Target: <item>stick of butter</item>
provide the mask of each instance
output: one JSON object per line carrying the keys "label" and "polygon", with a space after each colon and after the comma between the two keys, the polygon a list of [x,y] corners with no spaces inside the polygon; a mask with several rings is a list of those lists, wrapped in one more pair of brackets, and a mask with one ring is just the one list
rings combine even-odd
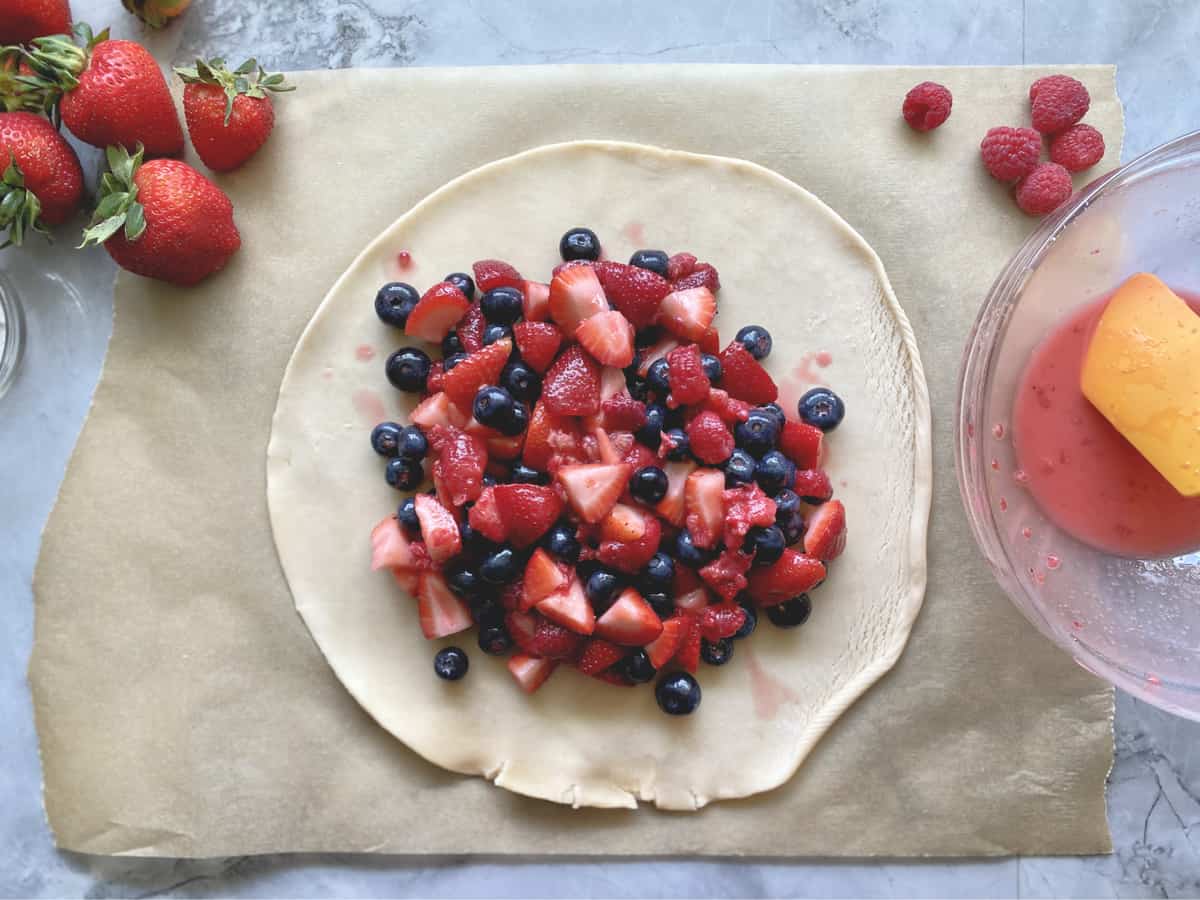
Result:
{"label": "stick of butter", "polygon": [[1081,378],[1082,393],[1178,492],[1187,497],[1200,495],[1200,316],[1156,277],[1142,273],[1131,276],[1110,299],[1098,323],[1085,357]]}

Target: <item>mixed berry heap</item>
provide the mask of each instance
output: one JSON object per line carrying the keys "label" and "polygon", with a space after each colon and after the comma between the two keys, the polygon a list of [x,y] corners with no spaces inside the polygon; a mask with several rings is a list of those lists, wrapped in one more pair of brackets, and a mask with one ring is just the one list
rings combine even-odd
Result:
{"label": "mixed berry heap", "polygon": [[[639,250],[627,265],[602,259],[595,233],[583,228],[568,231],[559,245],[563,260],[548,284],[526,280],[511,265],[490,259],[474,263],[472,275],[453,273],[421,295],[406,283],[385,284],[374,301],[381,320],[441,347],[441,361],[415,346],[398,350],[386,360],[386,375],[397,389],[423,395],[407,427],[385,421],[370,434],[373,448],[385,458],[388,484],[413,491],[431,474],[434,489],[408,498],[372,532],[373,569],[388,568],[401,587],[418,598],[420,625],[427,639],[442,638],[479,625],[478,646],[488,654],[509,654],[508,668],[523,690],[533,693],[561,663],[613,685],[631,685],[655,679],[658,704],[669,714],[690,714],[699,704],[698,662],[721,666],[733,655],[733,641],[753,632],[760,608],[780,628],[801,625],[812,610],[809,597],[845,544],[845,512],[820,464],[823,433],[836,427],[845,412],[839,397],[822,387],[803,396],[793,422],[776,403],[777,386],[759,362],[771,352],[771,336],[762,326],[744,326],[723,350],[714,326],[718,271],[690,254]],[[434,672],[451,681],[466,675],[468,656],[455,646],[437,653]]]}

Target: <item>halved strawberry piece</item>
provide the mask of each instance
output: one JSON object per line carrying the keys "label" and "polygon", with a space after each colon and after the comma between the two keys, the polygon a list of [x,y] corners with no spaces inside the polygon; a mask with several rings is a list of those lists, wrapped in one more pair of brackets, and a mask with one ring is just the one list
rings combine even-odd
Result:
{"label": "halved strawberry piece", "polygon": [[611,607],[597,620],[595,632],[599,636],[615,643],[627,646],[642,646],[656,639],[662,631],[663,625],[658,616],[634,588],[627,588],[618,597]]}
{"label": "halved strawberry piece", "polygon": [[519,289],[523,289],[525,281],[514,267],[503,261],[491,259],[476,261],[472,266],[475,282],[481,292],[486,292],[498,287],[511,287]]}
{"label": "halved strawberry piece", "polygon": [[512,483],[495,486],[495,498],[510,541],[518,548],[530,546],[542,537],[563,512],[563,501],[552,487],[539,485]]}
{"label": "halved strawberry piece", "polygon": [[489,460],[500,460],[511,461],[520,458],[524,444],[524,435],[509,436],[499,435],[491,435],[484,440]]}
{"label": "halved strawberry piece", "polygon": [[807,529],[804,535],[804,549],[806,554],[823,561],[833,560],[843,552],[846,541],[846,521],[844,505],[838,500],[832,500],[819,506],[808,518],[806,523]]}
{"label": "halved strawberry piece", "polygon": [[673,283],[691,274],[694,270],[697,263],[697,257],[690,253],[682,252],[669,256],[667,268],[667,279]]}
{"label": "halved strawberry piece", "polygon": [[651,664],[657,669],[662,668],[676,655],[683,640],[687,635],[689,627],[688,621],[682,618],[674,617],[662,622],[662,629],[660,635],[644,647]]}
{"label": "halved strawberry piece", "polygon": [[468,353],[473,353],[479,350],[484,346],[482,338],[486,323],[479,301],[475,301],[469,306],[458,323],[455,330],[464,350]]}
{"label": "halved strawberry piece", "polygon": [[426,639],[436,639],[463,631],[471,627],[474,623],[469,607],[451,591],[440,572],[428,571],[421,574],[417,591],[419,624]]}
{"label": "halved strawberry piece", "polygon": [[605,564],[628,574],[635,574],[643,568],[656,553],[661,541],[662,529],[657,517],[650,515],[643,515],[644,530],[640,538],[630,541],[602,540],[597,553],[597,558]]}
{"label": "halved strawberry piece", "polygon": [[577,634],[591,635],[596,625],[596,618],[580,581],[576,578],[572,578],[568,586],[552,594],[538,602],[536,609],[547,618]]}
{"label": "halved strawberry piece", "polygon": [[747,579],[745,574],[751,566],[752,557],[737,550],[725,549],[718,558],[699,570],[700,577],[724,600],[731,601],[743,590],[747,587]]}
{"label": "halved strawberry piece", "polygon": [[543,401],[538,401],[534,407],[526,430],[523,457],[525,464],[541,471],[551,471],[553,460],[557,459],[564,463],[581,462],[585,459],[582,440],[577,421],[572,418],[551,413]]}
{"label": "halved strawberry piece", "polygon": [[703,353],[714,355],[718,354],[720,349],[720,338],[718,330],[714,327],[710,326],[697,341],[697,343]]}
{"label": "halved strawberry piece", "polygon": [[563,487],[570,505],[585,522],[594,524],[600,522],[610,512],[625,489],[632,470],[626,464],[586,464],[582,465],[566,465],[559,468],[555,476]]}
{"label": "halved strawberry piece", "polygon": [[682,527],[686,521],[685,498],[687,480],[696,468],[696,464],[690,461],[670,461],[662,465],[668,479],[668,488],[664,497],[655,507],[656,512],[675,527]]}
{"label": "halved strawberry piece", "polygon": [[450,282],[440,282],[429,289],[420,299],[410,314],[405,325],[405,334],[435,343],[440,342],[455,325],[467,310],[470,304],[461,290]]}
{"label": "halved strawberry piece", "polygon": [[472,529],[478,532],[488,539],[496,543],[502,543],[507,540],[507,530],[500,512],[495,496],[495,486],[484,487],[479,497],[468,513],[468,521]]}
{"label": "halved strawberry piece", "polygon": [[745,611],[736,603],[727,602],[708,606],[700,611],[698,621],[702,637],[711,642],[733,637],[741,628],[745,622],[746,616]]}
{"label": "halved strawberry piece", "polygon": [[512,341],[505,337],[469,355],[458,363],[445,377],[443,389],[450,401],[463,410],[471,410],[477,393],[481,387],[498,383],[502,371],[512,351]]}
{"label": "halved strawberry piece", "polygon": [[696,409],[700,411],[710,411],[716,413],[726,425],[735,425],[741,421],[745,421],[748,417],[751,406],[744,401],[733,398],[725,391],[719,388],[712,388],[708,394]]}
{"label": "halved strawberry piece", "polygon": [[580,636],[562,626],[550,621],[536,611],[513,611],[505,615],[505,624],[517,647],[524,653],[558,659],[572,658],[579,651],[582,641]]}
{"label": "halved strawberry piece", "polygon": [[832,483],[827,473],[818,469],[797,470],[793,491],[805,502],[815,505],[825,503],[833,496],[833,490]]}
{"label": "halved strawberry piece", "polygon": [[435,498],[426,494],[417,494],[414,499],[416,513],[423,538],[431,560],[435,566],[440,566],[461,551],[462,547],[461,537],[458,525],[452,513]]}
{"label": "halved strawberry piece", "polygon": [[679,609],[695,612],[699,612],[710,604],[711,596],[707,588],[701,586],[675,597],[675,606]]}
{"label": "halved strawberry piece", "polygon": [[575,338],[591,356],[604,365],[623,369],[632,363],[634,352],[633,348],[634,334],[633,326],[619,311],[607,310],[591,315],[579,325],[574,334]]}
{"label": "halved strawberry piece", "polygon": [[391,573],[397,585],[407,594],[413,597],[417,596],[419,589],[420,576],[421,572],[401,569],[391,569]]}
{"label": "halved strawberry piece", "polygon": [[719,276],[716,269],[708,263],[697,263],[690,274],[672,282],[672,290],[677,291],[698,288],[705,288],[716,294],[720,288]]}
{"label": "halved strawberry piece", "polygon": [[637,441],[631,441],[623,455],[621,461],[635,469],[651,465],[660,465],[661,462],[649,448]]}
{"label": "halved strawberry piece", "polygon": [[572,345],[561,354],[549,369],[543,383],[542,400],[546,405],[548,411],[557,415],[588,416],[600,411],[600,366],[579,345]]}
{"label": "halved strawberry piece", "polygon": [[557,661],[550,659],[536,657],[525,654],[513,654],[507,661],[506,666],[517,683],[526,694],[533,694],[548,679],[558,665]]}
{"label": "halved strawberry piece", "polygon": [[687,478],[685,492],[686,526],[696,546],[707,549],[715,546],[722,536],[722,526],[725,516],[724,492],[725,488],[725,475],[721,470],[702,468],[691,473]]}
{"label": "halved strawberry piece", "polygon": [[541,322],[549,318],[549,302],[550,286],[544,283],[529,281],[525,281],[523,288],[524,299],[523,304],[523,319],[527,322]]}
{"label": "halved strawberry piece", "polygon": [[695,674],[699,666],[700,656],[701,634],[696,616],[685,610],[680,610],[676,617],[685,623],[685,630],[678,650],[675,656],[675,662],[690,673]]}
{"label": "halved strawberry piece", "polygon": [[482,440],[476,436],[451,426],[435,425],[428,433],[429,443],[436,456],[432,468],[435,482],[446,494],[450,505],[456,508],[478,497],[482,490],[482,477],[488,460],[486,448]]}
{"label": "halved strawberry piece", "polygon": [[635,328],[644,328],[653,323],[658,312],[661,300],[672,290],[670,284],[658,274],[642,268],[611,261],[600,261],[592,265],[612,307],[623,313]]}
{"label": "halved strawberry piece", "polygon": [[821,561],[787,547],[779,560],[770,566],[751,571],[747,592],[760,606],[774,605],[788,600],[817,586],[825,579],[826,569]]}
{"label": "halved strawberry piece", "polygon": [[796,464],[798,470],[815,469],[820,463],[824,432],[814,426],[808,424],[789,420],[785,424],[779,439],[779,449]]}
{"label": "halved strawberry piece", "polygon": [[432,362],[429,374],[427,377],[423,398],[441,391],[443,387],[445,374],[444,369],[444,364],[442,360],[437,360]]}
{"label": "halved strawberry piece", "polygon": [[581,322],[594,315],[610,308],[603,289],[595,271],[589,266],[577,266],[563,269],[554,275],[550,284],[549,309],[551,317],[567,335],[574,335]]}
{"label": "halved strawberry piece", "polygon": [[470,417],[451,402],[444,392],[438,392],[426,398],[414,408],[409,417],[412,422],[426,430],[430,429],[436,425],[445,425],[462,428],[466,426]]}
{"label": "halved strawberry piece", "polygon": [[545,549],[538,547],[531,556],[524,572],[521,608],[528,609],[552,594],[567,587],[570,579],[568,570],[547,553]]}
{"label": "halved strawberry piece", "polygon": [[603,540],[622,542],[628,543],[640,540],[646,532],[646,515],[636,508],[618,502],[601,524],[601,536]]}
{"label": "halved strawberry piece", "polygon": [[638,374],[643,376],[647,375],[650,365],[659,359],[666,357],[669,353],[680,345],[680,341],[674,337],[666,336],[643,351],[638,368]]}
{"label": "halved strawberry piece", "polygon": [[717,414],[709,411],[702,411],[689,422],[686,429],[692,454],[700,461],[712,465],[719,465],[729,458],[735,446],[734,436]]}
{"label": "halved strawberry piece", "polygon": [[668,379],[670,390],[668,404],[671,408],[699,403],[709,394],[711,386],[710,382],[704,371],[699,348],[693,343],[673,349],[667,356],[669,370]]}
{"label": "halved strawberry piece", "polygon": [[513,332],[517,348],[526,364],[540,374],[544,373],[554,360],[563,340],[562,333],[557,326],[549,322],[521,321],[513,325]]}
{"label": "halved strawberry piece", "polygon": [[737,485],[739,486],[724,491],[724,542],[727,548],[740,548],[751,526],[769,527],[776,522],[776,505],[773,499],[767,496],[756,483]]}
{"label": "halved strawberry piece", "polygon": [[420,541],[411,541],[407,538],[395,517],[388,517],[379,522],[371,532],[372,555],[371,570],[376,571],[382,568],[388,568],[409,571],[418,571],[430,568],[430,562],[427,550]]}
{"label": "halved strawberry piece", "polygon": [[741,343],[734,341],[723,350],[719,356],[723,372],[720,386],[734,397],[756,405],[774,402],[778,395],[778,389],[771,377]]}
{"label": "halved strawberry piece", "polygon": [[608,669],[625,656],[626,652],[622,647],[600,638],[593,638],[585,644],[577,665],[580,672],[589,675],[596,675]]}
{"label": "halved strawberry piece", "polygon": [[699,341],[711,325],[716,313],[717,304],[715,298],[710,290],[703,286],[682,290],[674,290],[663,298],[659,310],[657,321],[672,333],[690,341]]}

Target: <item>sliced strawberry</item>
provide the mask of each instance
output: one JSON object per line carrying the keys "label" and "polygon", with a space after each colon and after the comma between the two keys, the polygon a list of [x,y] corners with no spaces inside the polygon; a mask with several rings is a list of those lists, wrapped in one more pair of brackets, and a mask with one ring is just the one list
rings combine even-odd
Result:
{"label": "sliced strawberry", "polygon": [[741,628],[745,622],[746,616],[745,611],[736,603],[727,602],[706,607],[700,611],[698,621],[702,637],[711,642],[733,637]]}
{"label": "sliced strawberry", "polygon": [[710,326],[697,341],[697,343],[703,353],[714,355],[718,354],[720,349],[720,336],[718,330],[714,327]]}
{"label": "sliced strawberry", "polygon": [[482,338],[486,323],[479,301],[475,301],[468,308],[459,321],[455,329],[464,350],[468,353],[474,353],[484,346]]}
{"label": "sliced strawberry", "polygon": [[622,313],[637,328],[644,328],[653,323],[658,312],[661,300],[671,291],[670,284],[660,276],[646,269],[610,261],[603,261],[592,264],[611,306]]}
{"label": "sliced strawberry", "polygon": [[675,282],[689,275],[694,271],[697,261],[697,257],[690,253],[682,252],[669,256],[667,268],[667,280]]}
{"label": "sliced strawberry", "polygon": [[668,378],[670,393],[667,403],[671,408],[699,403],[705,399],[710,392],[711,384],[704,371],[699,348],[693,343],[673,349],[667,356],[669,369]]}
{"label": "sliced strawberry", "polygon": [[523,593],[520,607],[527,610],[552,594],[567,587],[570,580],[569,572],[542,548],[537,548],[531,556],[526,566],[523,579]]}
{"label": "sliced strawberry", "polygon": [[668,336],[663,338],[643,351],[638,368],[638,374],[644,376],[648,373],[649,366],[661,358],[666,357],[669,353],[680,345],[680,341],[673,337]]}
{"label": "sliced strawberry", "polygon": [[371,532],[372,555],[371,570],[376,571],[382,568],[409,571],[418,571],[430,568],[430,562],[427,550],[420,541],[411,541],[407,538],[395,517],[388,517],[379,522]]}
{"label": "sliced strawberry", "polygon": [[492,259],[486,259],[475,262],[472,267],[476,284],[481,292],[486,292],[498,287],[512,287],[519,290],[523,288],[525,281],[514,267],[505,262]]}
{"label": "sliced strawberry", "polygon": [[640,540],[645,533],[647,525],[647,518],[645,514],[636,508],[618,502],[601,524],[600,532],[602,540],[630,543]]}
{"label": "sliced strawberry", "polygon": [[806,523],[807,529],[804,535],[804,550],[806,554],[822,561],[833,560],[843,552],[846,541],[846,521],[844,505],[838,500],[832,500],[819,506],[808,518]]}
{"label": "sliced strawberry", "polygon": [[814,505],[823,503],[831,499],[833,495],[832,483],[827,473],[818,469],[797,470],[793,491],[804,501]]}
{"label": "sliced strawberry", "polygon": [[707,263],[697,263],[691,273],[672,283],[672,291],[678,291],[699,288],[705,288],[715,294],[720,290],[719,276],[716,269]]}
{"label": "sliced strawberry", "polygon": [[747,592],[761,606],[774,605],[788,600],[817,586],[825,579],[826,569],[821,561],[787,547],[779,560],[770,566],[756,569],[750,574]]}
{"label": "sliced strawberry", "polygon": [[660,461],[649,448],[637,441],[631,441],[623,455],[621,461],[635,469],[651,465],[660,465]]}
{"label": "sliced strawberry", "polygon": [[573,657],[582,645],[580,636],[562,626],[550,621],[536,611],[514,611],[507,614],[505,618],[505,624],[517,647],[524,653],[558,659],[565,659]]}
{"label": "sliced strawberry", "polygon": [[418,586],[418,613],[421,630],[427,639],[436,639],[463,631],[471,627],[474,623],[469,607],[451,591],[440,572],[428,571],[421,574]]}
{"label": "sliced strawberry", "polygon": [[662,529],[658,519],[651,515],[644,515],[644,531],[638,539],[631,541],[603,540],[597,552],[597,558],[605,564],[631,575],[641,570],[657,552],[662,537]]}
{"label": "sliced strawberry", "polygon": [[593,428],[590,434],[584,436],[584,447],[589,459],[593,461],[608,464],[617,464],[621,462],[621,456],[613,445],[608,434],[604,429],[597,426]]}
{"label": "sliced strawberry", "polygon": [[680,611],[676,616],[686,623],[686,629],[675,657],[675,662],[690,673],[695,674],[699,666],[701,638],[699,626],[696,616],[686,611]]}
{"label": "sliced strawberry", "polygon": [[610,307],[595,271],[589,266],[578,266],[563,269],[555,274],[550,284],[549,309],[551,317],[567,335],[574,335],[580,323],[593,315],[608,310]]}
{"label": "sliced strawberry", "polygon": [[796,464],[798,470],[813,469],[819,467],[824,433],[820,429],[806,423],[786,421],[779,440],[779,449]]}
{"label": "sliced strawberry", "polygon": [[451,506],[456,508],[479,497],[483,487],[482,478],[488,460],[486,448],[481,439],[451,426],[435,425],[428,433],[430,446],[437,455],[432,467],[435,481],[445,492]]}
{"label": "sliced strawberry", "polygon": [[756,405],[774,402],[778,395],[777,386],[766,371],[741,343],[734,341],[723,350],[719,356],[722,366],[723,373],[720,386],[734,397]]}
{"label": "sliced strawberry", "polygon": [[662,622],[662,629],[660,635],[644,647],[651,663],[656,669],[663,668],[676,654],[689,629],[689,622],[684,618],[673,617]]}
{"label": "sliced strawberry", "polygon": [[776,523],[776,505],[773,499],[767,496],[756,483],[740,485],[724,491],[724,542],[726,547],[740,548],[751,526],[768,527]]}
{"label": "sliced strawberry", "polygon": [[624,491],[632,471],[626,464],[585,464],[581,465],[565,465],[558,469],[556,477],[565,490],[569,504],[586,523],[598,523],[608,514]]}
{"label": "sliced strawberry", "polygon": [[696,546],[706,549],[715,546],[722,536],[722,526],[725,515],[724,493],[725,487],[725,476],[723,472],[715,469],[701,468],[691,473],[687,478],[685,490],[686,526]]}
{"label": "sliced strawberry", "polygon": [[623,369],[632,363],[634,352],[633,348],[634,334],[633,326],[629,322],[620,312],[610,310],[597,313],[584,320],[575,331],[575,338],[591,356],[604,365]]}
{"label": "sliced strawberry", "polygon": [[549,304],[550,286],[544,283],[529,281],[525,281],[523,287],[523,319],[527,322],[542,322],[549,318]]}
{"label": "sliced strawberry", "polygon": [[457,523],[452,513],[435,498],[426,494],[417,494],[414,499],[415,509],[422,535],[432,563],[436,566],[440,566],[461,551],[462,547],[461,537]]}
{"label": "sliced strawberry", "polygon": [[716,413],[704,410],[694,417],[688,424],[686,429],[692,454],[700,461],[712,465],[719,465],[729,458],[735,446],[734,435]]}
{"label": "sliced strawberry", "polygon": [[542,400],[546,405],[548,411],[557,415],[589,416],[600,411],[600,367],[579,345],[572,345],[561,354],[549,369],[543,383]]}
{"label": "sliced strawberry", "polygon": [[524,441],[524,435],[510,436],[495,435],[485,438],[485,444],[489,460],[500,460],[511,461],[520,458],[523,451]]}
{"label": "sliced strawberry", "polygon": [[585,459],[582,439],[576,419],[552,414],[542,400],[534,406],[525,435],[523,458],[526,465],[541,471],[550,471],[556,458],[562,462],[581,462]]}
{"label": "sliced strawberry", "polygon": [[504,587],[500,593],[500,601],[502,608],[507,611],[524,610],[523,602],[524,596],[524,592],[523,579],[519,578]]}
{"label": "sliced strawberry", "polygon": [[741,421],[745,421],[748,417],[751,406],[744,401],[732,398],[726,391],[718,388],[712,388],[709,393],[699,405],[697,410],[715,412],[726,425],[735,425]]}
{"label": "sliced strawberry", "polygon": [[444,391],[450,400],[461,409],[468,410],[472,409],[475,397],[479,389],[487,384],[497,384],[501,373],[512,351],[512,341],[505,337],[469,355],[458,363],[444,378]]}
{"label": "sliced strawberry", "polygon": [[432,362],[429,374],[426,380],[425,390],[423,396],[427,397],[441,391],[443,387],[445,375],[444,368],[444,364],[442,360],[437,360]]}
{"label": "sliced strawberry", "polygon": [[708,588],[701,586],[675,597],[675,606],[679,609],[694,612],[698,612],[709,605],[711,598]]}
{"label": "sliced strawberry", "polygon": [[440,342],[464,314],[470,305],[462,291],[450,282],[440,282],[429,289],[420,299],[408,317],[405,327],[405,334],[435,343]]}
{"label": "sliced strawberry", "polygon": [[593,638],[585,644],[577,666],[580,672],[589,675],[597,675],[606,670],[625,657],[626,651],[617,645],[600,638]]}
{"label": "sliced strawberry", "polygon": [[694,569],[677,562],[674,568],[674,575],[672,581],[672,590],[676,597],[690,593],[698,589],[704,590],[704,584]]}
{"label": "sliced strawberry", "polygon": [[439,392],[423,400],[410,414],[410,420],[427,431],[436,425],[448,425],[461,428],[467,424],[469,416],[463,413],[458,407],[454,406],[443,392]]}
{"label": "sliced strawberry", "polygon": [[710,290],[704,287],[697,287],[683,290],[674,290],[663,298],[659,310],[657,321],[672,333],[689,341],[699,341],[713,322],[717,307],[715,298]]}
{"label": "sliced strawberry", "polygon": [[495,486],[495,498],[510,541],[518,548],[530,546],[542,537],[563,512],[563,500],[552,487],[539,485],[514,483]]}
{"label": "sliced strawberry", "polygon": [[413,597],[417,596],[419,590],[420,572],[400,569],[391,569],[391,573],[397,585],[407,594]]}
{"label": "sliced strawberry", "polygon": [[556,325],[546,322],[522,321],[516,323],[513,328],[516,345],[525,363],[540,374],[544,374],[553,361],[562,343],[562,333]]}
{"label": "sliced strawberry", "polygon": [[635,431],[641,428],[645,423],[647,416],[646,403],[635,400],[627,391],[623,391],[603,401],[601,414],[603,426],[610,430]]}
{"label": "sliced strawberry", "polygon": [[488,486],[483,489],[479,497],[468,513],[468,521],[472,529],[478,532],[488,539],[496,543],[502,543],[507,540],[507,530],[500,512],[495,496],[495,486]]}
{"label": "sliced strawberry", "polygon": [[576,578],[572,578],[568,586],[552,594],[538,602],[537,610],[550,620],[577,634],[586,635],[592,634],[596,625],[596,618],[580,581]]}
{"label": "sliced strawberry", "polygon": [[683,527],[686,515],[685,504],[686,485],[689,477],[696,468],[695,462],[687,461],[672,461],[664,464],[663,468],[668,478],[668,488],[664,497],[655,507],[656,512],[675,527]]}
{"label": "sliced strawberry", "polygon": [[745,574],[751,566],[752,557],[738,550],[725,549],[718,558],[699,570],[700,577],[724,600],[731,601],[743,590],[747,587],[747,579]]}
{"label": "sliced strawberry", "polygon": [[596,635],[616,643],[627,646],[643,646],[658,637],[662,630],[662,621],[636,590],[628,588],[621,593],[613,604],[599,619],[596,624]]}
{"label": "sliced strawberry", "polygon": [[524,654],[515,654],[508,658],[506,665],[508,669],[517,683],[526,694],[531,694],[537,691],[553,672],[558,665],[557,661],[550,659],[536,657]]}
{"label": "sliced strawberry", "polygon": [[637,686],[632,682],[626,680],[621,674],[614,670],[610,670],[594,674],[592,678],[610,685],[631,688]]}

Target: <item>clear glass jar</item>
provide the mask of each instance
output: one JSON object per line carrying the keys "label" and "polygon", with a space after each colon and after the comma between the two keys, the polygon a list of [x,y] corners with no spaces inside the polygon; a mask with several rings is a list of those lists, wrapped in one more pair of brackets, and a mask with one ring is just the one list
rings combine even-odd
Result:
{"label": "clear glass jar", "polygon": [[23,352],[25,331],[24,319],[19,297],[10,280],[0,270],[0,396],[4,395],[12,383],[19,367]]}

